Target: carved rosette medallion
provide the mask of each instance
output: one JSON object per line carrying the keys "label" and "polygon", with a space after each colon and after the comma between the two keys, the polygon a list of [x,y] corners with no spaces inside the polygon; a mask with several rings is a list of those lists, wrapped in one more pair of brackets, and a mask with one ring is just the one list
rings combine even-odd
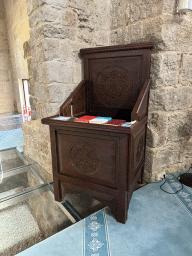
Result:
{"label": "carved rosette medallion", "polygon": [[144,139],[142,135],[141,135],[138,142],[137,146],[136,155],[136,159],[137,165],[139,163],[142,155],[144,143]]}
{"label": "carved rosette medallion", "polygon": [[98,169],[100,165],[100,157],[98,151],[92,146],[87,143],[76,143],[72,148],[70,153],[71,155],[72,162],[76,169],[80,172],[86,174],[90,174],[95,173]]}
{"label": "carved rosette medallion", "polygon": [[126,101],[127,98],[130,93],[130,90],[132,86],[132,79],[131,75],[129,71],[123,67],[119,66],[109,66],[101,71],[98,76],[96,80],[95,89],[96,94],[100,101],[105,105],[109,107],[119,107],[123,105]]}

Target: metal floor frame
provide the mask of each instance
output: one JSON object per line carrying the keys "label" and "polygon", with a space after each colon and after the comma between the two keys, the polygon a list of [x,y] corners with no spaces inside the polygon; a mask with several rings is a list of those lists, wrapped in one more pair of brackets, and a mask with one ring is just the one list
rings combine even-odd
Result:
{"label": "metal floor frame", "polygon": [[[35,162],[28,157],[24,156],[22,152],[21,154],[16,148],[10,148],[12,149],[4,150],[0,151],[0,155],[3,154],[11,150],[14,150],[18,157],[23,161],[24,165],[14,168],[6,170],[3,171],[3,179],[9,178],[9,177],[27,172],[30,167],[30,170],[34,175],[37,180],[40,184],[40,185],[30,188],[26,189],[25,191],[19,192],[13,195],[6,196],[2,198],[0,198],[0,210],[24,201],[29,198],[35,196],[44,192],[49,192],[49,193],[54,200],[54,193],[53,182],[47,182],[40,174],[38,170],[38,168],[39,168],[43,169]],[[70,204],[68,200],[65,199],[61,202],[56,202],[60,207],[65,214],[70,220],[73,224],[81,220],[82,218],[79,212]]]}

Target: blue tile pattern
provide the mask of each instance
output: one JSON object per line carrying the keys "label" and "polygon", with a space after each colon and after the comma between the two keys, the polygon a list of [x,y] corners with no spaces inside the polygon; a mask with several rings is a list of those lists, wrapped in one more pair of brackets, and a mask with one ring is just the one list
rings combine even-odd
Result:
{"label": "blue tile pattern", "polygon": [[94,214],[93,214],[85,219],[84,239],[84,256],[108,256],[110,255],[109,251],[109,247],[108,232],[106,226],[106,222],[105,215],[104,211],[100,211]]}
{"label": "blue tile pattern", "polygon": [[[107,255],[114,256],[154,256],[158,255],[169,256],[192,256],[192,246],[191,242],[192,232],[192,219],[178,195],[171,195],[164,192],[160,189],[161,183],[152,183],[134,192],[130,203],[127,224],[118,223],[108,207],[98,212],[54,235],[20,253],[18,256],[51,256],[55,255],[82,256],[92,255],[97,256]],[[172,185],[179,181],[174,180],[170,186],[167,182],[164,188],[173,193]],[[89,244],[95,237],[99,241],[105,245],[97,242]],[[100,252],[102,248],[106,248],[104,252]],[[92,248],[98,249],[95,253]],[[191,189],[189,194],[192,194]],[[89,235],[86,234],[88,231]]]}
{"label": "blue tile pattern", "polygon": [[[180,202],[186,210],[190,215],[192,218],[192,192],[188,187],[184,185],[182,190],[175,194],[175,195]],[[172,193],[176,192],[176,191],[180,190],[181,186],[181,184],[178,180],[176,176],[173,174],[171,174],[166,177],[166,178],[169,188],[170,188]]]}

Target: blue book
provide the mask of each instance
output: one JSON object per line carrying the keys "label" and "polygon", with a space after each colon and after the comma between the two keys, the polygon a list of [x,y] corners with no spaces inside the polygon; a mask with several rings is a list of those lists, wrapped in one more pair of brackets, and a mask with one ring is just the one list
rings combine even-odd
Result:
{"label": "blue book", "polygon": [[109,117],[97,117],[89,121],[89,123],[98,124],[104,124],[111,120],[113,118]]}
{"label": "blue book", "polygon": [[51,118],[54,120],[69,121],[73,121],[77,118],[71,117],[60,116],[59,117]]}
{"label": "blue book", "polygon": [[126,127],[129,127],[135,123],[136,123],[136,119],[135,121],[127,122],[126,122],[120,126]]}

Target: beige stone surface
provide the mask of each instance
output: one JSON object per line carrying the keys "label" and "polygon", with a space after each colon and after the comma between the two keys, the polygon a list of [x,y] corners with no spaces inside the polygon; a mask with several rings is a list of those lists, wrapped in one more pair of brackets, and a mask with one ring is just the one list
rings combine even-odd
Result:
{"label": "beige stone surface", "polygon": [[167,1],[163,1],[163,13],[168,14],[175,14],[176,10],[176,4],[175,0],[171,0]]}
{"label": "beige stone surface", "polygon": [[0,74],[1,80],[3,83],[7,82],[7,84],[10,80],[9,74],[9,70],[5,69],[0,69]]}
{"label": "beige stone surface", "polygon": [[118,29],[113,30],[112,29],[110,38],[111,40],[111,44],[114,45],[118,45],[123,44],[123,39],[124,41],[123,36],[123,30],[122,28],[118,28]]}
{"label": "beige stone surface", "polygon": [[[147,148],[146,156],[145,167],[144,179],[147,181],[155,181],[156,174],[164,172],[168,174],[169,173],[183,172],[189,169],[191,165],[192,157],[186,157],[186,154],[187,150],[183,152],[181,152],[177,145],[176,149],[172,146],[171,148],[165,148],[166,154],[162,150],[158,150],[158,154],[157,152],[153,152],[152,149]],[[179,154],[183,154],[180,156],[184,156],[183,159],[179,156]],[[175,158],[176,156],[176,161],[172,158]],[[150,171],[153,170],[153,172]]]}
{"label": "beige stone surface", "polygon": [[95,39],[95,42],[94,42],[96,46],[108,46],[110,43],[110,33],[109,29],[108,31],[103,30],[105,31],[95,31],[95,37],[94,35]]}
{"label": "beige stone surface", "polygon": [[126,1],[124,0],[112,0],[111,3],[111,26],[112,28],[116,28],[120,26],[123,26],[125,22],[125,16],[124,11],[126,7]]}
{"label": "beige stone surface", "polygon": [[[3,19],[0,19],[0,31],[1,37],[2,37],[6,38],[7,36],[6,32],[7,34],[6,27],[5,18],[1,18]],[[2,1],[1,3],[1,9],[2,7],[1,11],[5,13],[4,7],[2,5]]]}
{"label": "beige stone surface", "polygon": [[29,78],[29,82],[32,77],[33,79],[33,63],[34,63],[32,58],[28,58],[27,61],[28,66]]}
{"label": "beige stone surface", "polygon": [[162,34],[162,39],[164,43],[164,45],[163,49],[171,51],[175,51],[187,53],[191,53],[192,51],[192,44],[190,43],[192,39],[192,14],[188,13],[187,15],[176,15],[170,16],[170,19],[164,24]]}
{"label": "beige stone surface", "polygon": [[35,120],[30,122],[26,122],[22,124],[22,128],[24,139],[24,147],[23,149],[25,154],[35,161],[44,169],[51,175],[52,175],[52,161],[51,154],[50,141],[49,128],[47,125],[43,125],[41,124],[41,120]]}
{"label": "beige stone surface", "polygon": [[67,0],[35,0],[37,1],[30,0],[26,0],[27,4],[27,12],[30,17],[30,15],[31,13],[40,6],[44,4],[53,5],[57,7],[66,7]]}
{"label": "beige stone surface", "polygon": [[136,43],[144,41],[144,37],[143,24],[142,22],[139,22],[135,23],[131,25],[126,27],[125,30],[125,39],[124,39],[126,44],[132,43]]}
{"label": "beige stone surface", "polygon": [[127,0],[127,9],[126,11],[127,15],[131,22],[132,22],[149,18],[158,16],[159,15],[162,13],[162,5],[164,1],[162,0]]}
{"label": "beige stone surface", "polygon": [[181,62],[182,67],[181,84],[184,86],[192,86],[192,53],[190,54],[183,54],[182,57],[182,64]]}
{"label": "beige stone surface", "polygon": [[77,23],[77,12],[76,12],[72,9],[64,9],[62,13],[62,25],[67,26],[75,26]]}
{"label": "beige stone surface", "polygon": [[152,54],[151,60],[152,64],[151,67],[151,71],[152,87],[154,88],[167,86],[171,86],[175,87],[177,85],[178,81],[179,64],[178,61],[178,53],[169,51],[164,52],[159,51],[159,52]]}
{"label": "beige stone surface", "polygon": [[169,88],[163,89],[165,88],[156,89],[152,89],[150,93],[150,97],[149,108],[150,111],[156,111],[160,110],[165,111],[174,111],[181,110],[186,111],[191,108],[192,108],[192,98],[191,100],[192,88],[190,87],[182,87],[176,88],[169,86]]}
{"label": "beige stone surface", "polygon": [[16,108],[15,111],[19,111],[20,114],[21,112],[20,96],[19,91],[18,79],[28,79],[28,70],[27,61],[24,57],[23,44],[30,39],[29,30],[29,24],[27,12],[26,0],[14,0],[16,1],[9,0],[4,1],[5,9],[8,37],[10,54],[12,74],[12,79],[14,94],[14,99]]}
{"label": "beige stone surface", "polygon": [[59,25],[55,25],[49,22],[46,23],[40,24],[30,30],[30,36],[33,44],[38,41],[40,41],[45,38],[59,38],[64,39],[68,38],[71,40],[75,40],[76,38],[76,29],[73,27],[66,26],[66,27]]}
{"label": "beige stone surface", "polygon": [[110,0],[105,1],[103,0],[99,3],[96,1],[77,1],[73,0],[67,1],[48,1],[41,0],[37,1],[27,1],[29,20],[31,29],[30,34],[32,45],[31,49],[33,64],[29,68],[33,78],[31,82],[30,91],[32,96],[31,101],[33,105],[33,115],[37,117],[41,117],[51,113],[56,114],[58,111],[58,105],[68,94],[71,84],[77,84],[82,80],[82,65],[79,53],[79,49],[91,45],[108,45],[110,42],[110,20],[107,16],[110,12]]}
{"label": "beige stone surface", "polygon": [[48,62],[44,62],[43,65],[43,75],[44,73],[43,79],[45,84],[54,83],[52,82],[64,83],[68,84],[72,83],[72,62],[70,61],[61,62],[57,61],[52,61]]}
{"label": "beige stone surface", "polygon": [[14,98],[12,86],[11,75],[10,58],[8,42],[7,33],[7,29],[5,17],[5,11],[3,3],[3,1],[0,1],[0,114],[5,113],[13,113],[14,111]]}
{"label": "beige stone surface", "polygon": [[30,209],[34,217],[37,222],[42,233],[44,237],[45,238],[46,238],[62,230],[67,227],[69,227],[72,223],[64,213],[57,203],[54,199],[52,192],[46,192],[44,193],[28,199],[28,206]]}
{"label": "beige stone surface", "polygon": [[4,8],[3,1],[0,1],[0,20],[4,20],[5,19],[5,15]]}
{"label": "beige stone surface", "polygon": [[155,48],[163,48],[164,44],[164,43],[162,39],[163,24],[166,23],[165,16],[158,16],[151,19],[147,19],[147,20],[143,22],[143,33],[144,41],[151,41],[155,43]]}
{"label": "beige stone surface", "polygon": [[30,210],[26,204],[19,204],[15,206],[0,212],[1,219],[0,226],[0,254],[3,256],[12,256],[27,248],[28,247],[33,245],[38,242],[42,239],[42,234],[37,223],[32,214]]}
{"label": "beige stone surface", "polygon": [[61,12],[59,7],[55,8],[55,6],[51,5],[45,5],[47,4],[43,5],[37,10],[35,10],[29,18],[29,25],[31,28],[36,26],[39,24],[37,23],[46,22],[54,22],[54,24],[58,24],[61,23]]}
{"label": "beige stone surface", "polygon": [[168,124],[167,122],[168,130],[168,141],[171,143],[178,142],[178,144],[184,144],[188,142],[191,139],[192,135],[192,109],[189,110],[183,113],[181,112],[171,114],[168,118]]}
{"label": "beige stone surface", "polygon": [[72,80],[74,84],[78,84],[83,78],[83,68],[82,63],[78,63],[80,62],[76,63],[74,61],[73,68],[73,72],[72,76],[73,74]]}
{"label": "beige stone surface", "polygon": [[166,112],[160,111],[162,112],[150,112],[149,115],[148,125],[147,136],[147,146],[150,147],[156,148],[157,147],[165,146],[167,143],[167,126],[166,126],[168,118]]}

